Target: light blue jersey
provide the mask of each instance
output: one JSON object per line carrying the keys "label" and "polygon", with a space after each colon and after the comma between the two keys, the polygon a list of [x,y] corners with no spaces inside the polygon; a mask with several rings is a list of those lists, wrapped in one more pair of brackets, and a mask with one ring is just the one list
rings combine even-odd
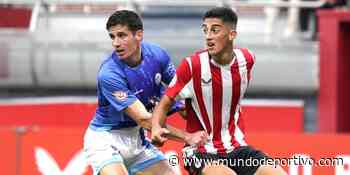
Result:
{"label": "light blue jersey", "polygon": [[132,127],[138,126],[136,122],[122,111],[138,99],[144,104],[147,110],[151,110],[154,106],[154,101],[159,100],[164,90],[164,83],[168,85],[175,74],[175,68],[168,55],[164,50],[157,46],[149,43],[143,42],[141,45],[141,56],[142,60],[141,64],[135,67],[130,67],[118,58],[118,55],[114,52],[103,62],[98,73],[97,93],[98,97],[98,106],[94,117],[90,123],[89,128],[96,131],[106,131]]}

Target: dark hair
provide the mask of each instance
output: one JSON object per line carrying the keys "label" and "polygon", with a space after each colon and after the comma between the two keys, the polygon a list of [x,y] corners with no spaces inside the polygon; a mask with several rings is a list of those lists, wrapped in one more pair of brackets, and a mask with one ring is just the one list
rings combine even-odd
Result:
{"label": "dark hair", "polygon": [[217,18],[221,19],[224,23],[228,23],[232,24],[234,28],[236,27],[238,19],[237,15],[231,8],[223,7],[214,7],[205,13],[202,19],[205,20],[207,18]]}
{"label": "dark hair", "polygon": [[109,30],[112,26],[119,25],[127,26],[130,31],[135,32],[138,30],[143,30],[143,24],[141,19],[139,15],[132,11],[128,10],[117,10],[119,11],[115,11],[108,19],[108,20],[106,24],[106,29]]}

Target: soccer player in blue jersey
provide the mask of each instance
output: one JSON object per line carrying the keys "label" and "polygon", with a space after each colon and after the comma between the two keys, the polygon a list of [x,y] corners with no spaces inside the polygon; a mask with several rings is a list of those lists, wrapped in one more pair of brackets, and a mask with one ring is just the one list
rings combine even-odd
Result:
{"label": "soccer player in blue jersey", "polygon": [[[95,175],[159,174],[166,175],[175,174],[168,164],[162,153],[149,142],[145,137],[143,128],[151,129],[151,112],[155,104],[161,96],[164,89],[164,84],[168,84],[171,80],[175,73],[175,69],[167,53],[161,48],[155,45],[143,41],[143,25],[141,19],[136,13],[126,10],[116,11],[116,12],[110,16],[106,24],[106,28],[112,41],[114,51],[102,64],[98,73],[97,93],[98,97],[98,106],[94,117],[90,123],[84,137],[84,152],[87,158],[88,163],[93,169]],[[199,132],[194,134],[181,133],[181,137],[186,136],[186,142],[195,144],[201,142],[205,136]],[[182,105],[175,105],[174,110],[180,109]]]}

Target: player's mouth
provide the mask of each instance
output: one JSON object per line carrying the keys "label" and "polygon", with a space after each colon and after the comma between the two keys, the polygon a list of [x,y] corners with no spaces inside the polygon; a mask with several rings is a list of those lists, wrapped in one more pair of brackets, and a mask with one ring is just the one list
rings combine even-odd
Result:
{"label": "player's mouth", "polygon": [[116,52],[119,56],[123,56],[121,55],[125,54],[125,50],[121,49],[117,49]]}
{"label": "player's mouth", "polygon": [[215,44],[211,42],[207,42],[207,48],[210,50],[214,49],[215,45]]}

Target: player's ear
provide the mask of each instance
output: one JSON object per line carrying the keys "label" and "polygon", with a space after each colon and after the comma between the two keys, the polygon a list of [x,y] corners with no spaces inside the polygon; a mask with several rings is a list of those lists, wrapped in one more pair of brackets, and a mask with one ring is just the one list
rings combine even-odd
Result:
{"label": "player's ear", "polygon": [[143,30],[137,30],[135,33],[135,37],[138,41],[142,41],[143,39]]}
{"label": "player's ear", "polygon": [[229,37],[230,41],[233,41],[236,37],[237,33],[236,30],[232,29],[231,31],[230,29]]}

